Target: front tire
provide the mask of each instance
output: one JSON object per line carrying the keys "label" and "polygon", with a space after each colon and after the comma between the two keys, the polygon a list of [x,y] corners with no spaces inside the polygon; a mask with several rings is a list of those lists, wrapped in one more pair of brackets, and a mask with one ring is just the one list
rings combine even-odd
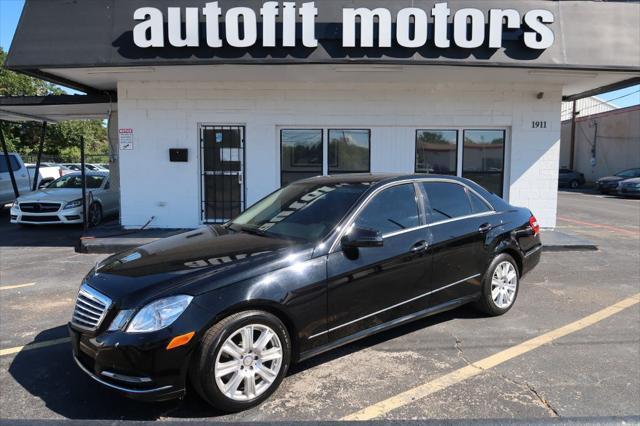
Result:
{"label": "front tire", "polygon": [[516,301],[519,290],[519,281],[520,275],[517,264],[514,259],[509,255],[504,253],[495,257],[491,263],[483,280],[482,287],[482,294],[480,300],[476,303],[479,310],[488,315],[493,316],[499,316],[504,314],[512,308]]}
{"label": "front tire", "polygon": [[257,406],[269,397],[279,386],[288,371],[291,355],[291,344],[289,335],[285,326],[277,317],[267,312],[255,310],[237,313],[222,320],[207,331],[196,353],[190,371],[191,382],[202,398],[214,407],[225,412],[238,412]]}

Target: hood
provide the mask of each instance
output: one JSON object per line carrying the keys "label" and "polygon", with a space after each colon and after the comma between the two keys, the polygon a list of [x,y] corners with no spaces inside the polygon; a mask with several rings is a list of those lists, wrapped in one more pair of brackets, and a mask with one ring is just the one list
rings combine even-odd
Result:
{"label": "hood", "polygon": [[82,189],[66,188],[60,188],[58,189],[44,189],[22,195],[18,198],[18,202],[68,202],[83,198],[82,197]]}
{"label": "hood", "polygon": [[284,261],[293,254],[310,257],[312,250],[309,245],[287,240],[245,233],[236,233],[221,227],[207,227],[173,236],[110,257],[96,265],[95,269],[87,278],[88,284],[114,300],[127,300],[127,304],[136,304],[140,298],[156,297],[167,291],[173,291],[177,287],[190,287],[184,291],[194,295],[212,290],[218,287],[265,273],[284,266]]}
{"label": "hood", "polygon": [[632,179],[628,179],[624,180],[623,184],[639,184],[640,182],[640,178],[630,178]]}
{"label": "hood", "polygon": [[624,180],[624,178],[616,176],[605,176],[607,177],[603,177],[597,180],[597,182],[616,182]]}

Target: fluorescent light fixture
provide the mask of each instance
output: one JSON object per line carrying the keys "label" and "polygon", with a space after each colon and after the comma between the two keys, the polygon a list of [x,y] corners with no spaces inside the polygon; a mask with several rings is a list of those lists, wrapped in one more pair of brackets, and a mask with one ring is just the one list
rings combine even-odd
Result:
{"label": "fluorescent light fixture", "polygon": [[120,74],[127,73],[125,74],[134,73],[143,73],[154,72],[156,69],[153,67],[129,67],[123,68],[117,67],[119,68],[93,68],[86,72],[90,75],[109,74]]}
{"label": "fluorescent light fixture", "polygon": [[404,70],[404,66],[394,65],[341,65],[333,66],[332,69],[337,72],[398,72]]}
{"label": "fluorescent light fixture", "polygon": [[595,78],[599,76],[599,73],[595,72],[581,71],[566,71],[560,70],[556,71],[552,70],[530,70],[528,73],[533,76],[563,77],[574,78]]}

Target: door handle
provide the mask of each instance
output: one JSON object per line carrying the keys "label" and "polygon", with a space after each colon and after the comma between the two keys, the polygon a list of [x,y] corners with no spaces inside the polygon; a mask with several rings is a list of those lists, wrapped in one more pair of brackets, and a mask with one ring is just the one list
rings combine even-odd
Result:
{"label": "door handle", "polygon": [[480,226],[478,230],[481,233],[486,233],[490,231],[493,227],[493,225],[489,223],[485,223]]}
{"label": "door handle", "polygon": [[411,248],[411,252],[413,253],[417,253],[421,252],[426,251],[428,247],[428,243],[426,241],[422,241],[417,243]]}

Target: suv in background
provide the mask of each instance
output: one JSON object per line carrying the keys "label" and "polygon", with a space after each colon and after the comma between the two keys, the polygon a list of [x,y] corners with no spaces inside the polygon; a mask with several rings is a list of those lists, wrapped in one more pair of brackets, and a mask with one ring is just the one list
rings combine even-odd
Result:
{"label": "suv in background", "polygon": [[[0,208],[9,203],[15,201],[15,195],[7,163],[6,155],[2,153],[0,156]],[[14,174],[17,186],[20,193],[30,192],[30,179],[29,174],[25,165],[19,154],[15,153],[9,153],[9,161]]]}
{"label": "suv in background", "polygon": [[584,174],[575,171],[567,168],[561,168],[559,171],[559,187],[568,187],[574,189],[578,188],[585,184],[586,180],[585,179]]}

